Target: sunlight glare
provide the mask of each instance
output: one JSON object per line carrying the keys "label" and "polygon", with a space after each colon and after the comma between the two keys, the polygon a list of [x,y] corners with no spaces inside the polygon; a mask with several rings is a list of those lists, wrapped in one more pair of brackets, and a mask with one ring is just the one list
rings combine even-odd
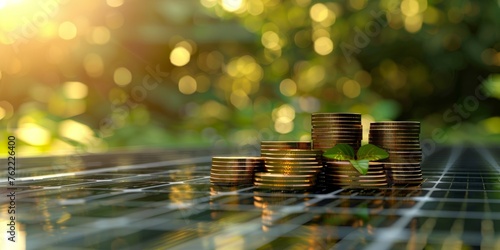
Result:
{"label": "sunlight glare", "polygon": [[17,4],[21,4],[22,2],[22,0],[0,0],[0,10],[9,6],[15,5]]}
{"label": "sunlight glare", "polygon": [[243,0],[223,0],[222,2],[222,6],[225,10],[230,12],[234,12],[238,10],[243,6],[244,2]]}

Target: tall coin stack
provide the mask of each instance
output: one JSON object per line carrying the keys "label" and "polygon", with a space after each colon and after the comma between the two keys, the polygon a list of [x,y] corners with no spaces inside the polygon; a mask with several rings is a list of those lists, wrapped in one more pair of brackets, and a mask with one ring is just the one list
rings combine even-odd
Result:
{"label": "tall coin stack", "polygon": [[[311,125],[312,149],[319,149],[325,151],[340,143],[347,144],[353,147],[356,152],[361,145],[362,133],[361,114],[357,113],[313,113],[311,117]],[[319,187],[327,187],[325,182],[327,178],[325,170],[326,168],[326,164],[319,175]]]}
{"label": "tall coin stack", "polygon": [[395,185],[419,185],[422,181],[422,174],[421,170],[422,152],[420,145],[420,122],[414,121],[388,121],[386,122],[374,122],[370,124],[369,139],[369,143],[376,145],[387,150],[389,154],[389,158],[384,161],[385,168],[390,182]]}
{"label": "tall coin stack", "polygon": [[355,151],[361,146],[362,134],[361,114],[355,113],[313,113],[311,117],[311,123],[312,127],[311,131],[312,143],[312,148],[315,149],[327,150],[340,143],[348,144],[353,147]]}
{"label": "tall coin stack", "polygon": [[218,185],[250,185],[253,183],[255,172],[262,172],[264,168],[264,159],[260,157],[212,157],[212,163],[210,177],[210,183]]}
{"label": "tall coin stack", "polygon": [[321,159],[323,151],[319,150],[311,150],[311,142],[281,141],[263,141],[261,144],[261,155],[265,160],[265,173],[256,173],[254,182],[255,186],[260,188],[280,190],[304,190],[313,188],[315,186],[318,173],[322,167]]}

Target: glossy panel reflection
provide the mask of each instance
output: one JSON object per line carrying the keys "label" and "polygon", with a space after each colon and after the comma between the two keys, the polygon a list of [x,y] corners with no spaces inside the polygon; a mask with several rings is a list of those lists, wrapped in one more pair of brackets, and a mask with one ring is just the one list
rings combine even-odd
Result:
{"label": "glossy panel reflection", "polygon": [[[77,172],[56,172],[52,164],[57,158],[45,158],[38,161],[26,159],[22,176],[17,183],[16,198],[16,223],[17,249],[151,249],[282,249],[286,248],[309,249],[452,249],[498,249],[500,244],[500,168],[498,164],[500,150],[495,148],[442,148],[425,158],[422,165],[424,181],[421,186],[398,186],[373,189],[335,189],[324,187],[308,190],[268,190],[255,187],[251,184],[210,183],[211,155],[193,151],[174,156],[163,152],[123,156],[115,154],[80,157]],[[8,211],[8,199],[2,194],[2,211]],[[2,246],[8,246],[4,237],[1,242]],[[7,188],[7,183],[3,182],[1,188]]]}

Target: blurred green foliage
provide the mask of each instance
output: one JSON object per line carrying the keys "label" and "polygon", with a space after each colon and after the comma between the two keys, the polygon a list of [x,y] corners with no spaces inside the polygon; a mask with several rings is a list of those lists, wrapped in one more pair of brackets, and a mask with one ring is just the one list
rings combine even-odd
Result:
{"label": "blurred green foliage", "polygon": [[[500,142],[500,18],[500,3],[496,1],[441,0],[325,1],[295,0],[291,1],[269,0],[189,0],[149,1],[147,5],[140,1],[95,0],[82,2],[56,1],[40,1],[40,5],[5,5],[0,7],[0,61],[0,114],[1,136],[17,135],[19,148],[28,153],[54,152],[63,150],[101,151],[119,147],[194,147],[236,145],[243,148],[247,145],[256,145],[261,139],[310,140],[310,112],[362,112],[365,131],[374,120],[417,120],[422,122],[423,137],[435,138],[436,129],[445,130],[446,138],[436,138],[436,143]],[[33,17],[47,16],[44,23]],[[14,11],[18,15],[6,15]]]}

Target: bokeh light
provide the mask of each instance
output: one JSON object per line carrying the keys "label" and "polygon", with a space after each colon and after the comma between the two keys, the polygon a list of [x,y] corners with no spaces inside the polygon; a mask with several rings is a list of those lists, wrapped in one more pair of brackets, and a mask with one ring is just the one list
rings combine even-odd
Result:
{"label": "bokeh light", "polygon": [[109,29],[103,26],[99,26],[94,28],[91,34],[91,40],[93,43],[102,45],[108,43],[111,37],[111,35]]}
{"label": "bokeh light", "polygon": [[0,120],[4,118],[5,118],[6,114],[6,110],[2,107],[0,107]]}
{"label": "bokeh light", "polygon": [[92,138],[94,133],[93,132],[89,127],[84,124],[71,120],[65,120],[65,121],[60,122],[58,131],[60,136],[75,141],[84,143]]}
{"label": "bokeh light", "polygon": [[77,28],[74,23],[70,22],[63,22],[59,27],[59,37],[65,40],[70,40],[75,38],[77,34]]}
{"label": "bokeh light", "polygon": [[120,86],[124,86],[130,84],[132,80],[132,74],[129,69],[128,69],[125,67],[120,67],[114,70],[113,79],[116,84]]}
{"label": "bokeh light", "polygon": [[321,55],[326,55],[330,54],[333,50],[334,46],[333,43],[330,38],[326,37],[320,37],[314,41],[314,49],[316,52],[317,53]]}
{"label": "bokeh light", "polygon": [[284,79],[280,84],[280,91],[283,95],[288,96],[292,96],[296,94],[297,90],[297,86],[295,82],[293,80],[289,79]]}
{"label": "bokeh light", "polygon": [[350,98],[355,98],[359,96],[361,91],[361,88],[359,83],[353,80],[348,80],[343,83],[343,94]]}
{"label": "bokeh light", "polygon": [[325,5],[321,3],[317,3],[312,6],[309,13],[312,20],[316,22],[321,22],[327,19],[329,14],[329,10],[328,9]]}
{"label": "bokeh light", "polygon": [[226,11],[233,12],[237,11],[243,7],[244,5],[244,0],[222,0],[222,6]]}
{"label": "bokeh light", "polygon": [[170,60],[173,65],[180,67],[186,65],[190,60],[190,52],[185,47],[179,46],[180,47],[175,47],[170,54]]}
{"label": "bokeh light", "polygon": [[195,79],[193,77],[189,76],[184,76],[179,80],[178,87],[180,92],[186,95],[189,95],[195,93],[197,89],[197,83]]}
{"label": "bokeh light", "polygon": [[86,97],[88,93],[88,87],[84,84],[80,82],[76,82],[75,81],[71,82],[65,82],[62,87],[65,96],[70,99],[82,99]]}
{"label": "bokeh light", "polygon": [[83,66],[89,77],[99,77],[103,74],[104,68],[104,64],[103,60],[101,56],[95,53],[89,53],[84,57],[83,62]]}
{"label": "bokeh light", "polygon": [[31,123],[27,122],[25,123],[21,123],[19,126],[19,130],[17,133],[17,137],[28,144],[34,146],[40,146],[47,145],[50,141],[51,135],[49,131],[45,128],[34,123]]}

